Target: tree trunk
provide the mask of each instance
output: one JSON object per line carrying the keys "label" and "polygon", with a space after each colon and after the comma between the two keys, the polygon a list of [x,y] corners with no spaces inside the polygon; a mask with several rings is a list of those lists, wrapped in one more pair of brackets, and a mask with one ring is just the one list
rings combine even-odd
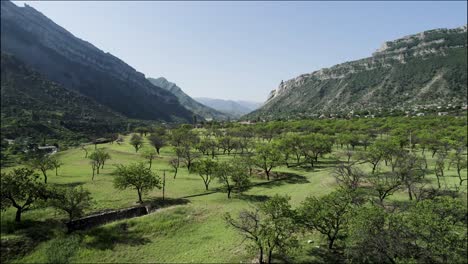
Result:
{"label": "tree trunk", "polygon": [[21,208],[17,208],[15,219],[15,222],[19,223],[21,220],[21,216],[22,210]]}
{"label": "tree trunk", "polygon": [[329,249],[333,249],[333,245],[334,245],[335,238],[333,238],[329,236],[329,240],[328,247]]}
{"label": "tree trunk", "polygon": [[265,170],[265,171],[267,178],[268,182],[270,179],[270,171],[269,170]]}
{"label": "tree trunk", "polygon": [[93,168],[92,180],[94,180],[95,174],[95,169]]}
{"label": "tree trunk", "polygon": [[56,176],[58,176],[58,168],[57,167],[55,168]]}
{"label": "tree trunk", "polygon": [[149,169],[151,169],[152,165],[152,159],[149,159]]}
{"label": "tree trunk", "polygon": [[97,174],[101,173],[100,172],[100,166],[98,164],[97,169]]}
{"label": "tree trunk", "polygon": [[410,186],[407,186],[408,190],[409,200],[413,200],[413,198],[411,188]]}
{"label": "tree trunk", "polygon": [[156,148],[157,153],[159,156],[160,152],[160,148]]}
{"label": "tree trunk", "polygon": [[264,263],[263,258],[263,248],[264,247],[260,246],[259,259],[259,263],[262,264]]}
{"label": "tree trunk", "polygon": [[271,264],[272,262],[272,251],[273,250],[269,249],[268,254],[268,264]]}
{"label": "tree trunk", "polygon": [[47,183],[47,176],[45,171],[43,169],[42,171],[44,178],[44,182]]}
{"label": "tree trunk", "polygon": [[142,198],[141,190],[138,189],[137,191],[138,193],[139,202],[140,204],[143,203]]}

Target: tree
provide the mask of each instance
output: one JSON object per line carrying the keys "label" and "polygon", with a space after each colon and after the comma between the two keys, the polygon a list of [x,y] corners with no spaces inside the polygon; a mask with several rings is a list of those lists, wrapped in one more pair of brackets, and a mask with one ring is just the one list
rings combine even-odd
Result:
{"label": "tree", "polygon": [[60,168],[63,163],[55,157],[51,157],[51,163],[54,168],[55,168],[55,173],[57,177],[58,175],[58,168]]}
{"label": "tree", "polygon": [[317,162],[319,156],[329,153],[332,151],[333,142],[329,136],[320,134],[311,134],[306,136],[302,137],[302,141],[301,148],[302,152],[306,159],[311,165],[312,169],[314,166],[314,162]]}
{"label": "tree", "polygon": [[467,158],[463,156],[461,151],[457,151],[456,153],[451,153],[449,157],[450,161],[449,162],[450,165],[452,165],[456,166],[457,173],[459,180],[459,182],[460,186],[464,183],[462,182],[467,180],[468,179],[463,179],[461,173],[462,170],[467,168]]}
{"label": "tree", "polygon": [[209,185],[215,172],[216,172],[218,163],[212,160],[213,159],[206,158],[208,159],[203,159],[199,161],[194,164],[194,171],[197,172],[202,179],[204,183],[206,191],[207,190],[208,190]]}
{"label": "tree", "polygon": [[148,138],[150,142],[150,144],[156,149],[158,156],[160,153],[160,149],[165,146],[165,141],[162,136],[152,133]]}
{"label": "tree", "polygon": [[443,176],[444,177],[445,164],[446,154],[444,153],[438,153],[437,158],[435,164],[434,170],[437,180],[439,190],[441,188],[441,184],[440,180]]}
{"label": "tree", "polygon": [[134,133],[130,139],[130,143],[133,147],[134,146],[136,153],[143,145],[143,138],[140,136]]}
{"label": "tree", "polygon": [[119,145],[123,143],[124,141],[124,137],[122,135],[118,134],[116,139],[115,142]]}
{"label": "tree", "polygon": [[241,233],[244,237],[253,243],[248,249],[257,251],[259,263],[272,263],[272,257],[274,252],[280,252],[285,255],[290,249],[297,247],[298,241],[294,234],[296,230],[296,226],[293,220],[294,213],[290,205],[288,196],[283,196],[275,195],[269,200],[260,206],[261,207],[250,211],[244,210],[239,213],[238,219],[234,219],[229,213],[224,214],[224,218],[228,225]]}
{"label": "tree", "polygon": [[114,179],[114,184],[115,188],[122,190],[129,188],[137,190],[139,203],[143,203],[142,199],[142,195],[155,188],[161,189],[159,176],[154,173],[142,163],[134,163],[127,166],[119,164],[114,172],[116,176]]}
{"label": "tree", "polygon": [[91,193],[85,189],[84,190],[82,186],[78,187],[72,187],[59,189],[55,191],[54,198],[50,200],[50,205],[55,208],[59,210],[63,211],[67,213],[69,218],[69,222],[79,217],[83,216],[85,210],[91,207],[92,202]]}
{"label": "tree", "polygon": [[15,222],[20,222],[22,213],[30,209],[35,202],[40,199],[44,200],[47,198],[48,194],[45,183],[41,183],[39,180],[39,175],[32,170],[27,168],[12,169],[9,173],[1,173],[1,182],[0,186],[1,204],[2,209],[12,206],[16,208]]}
{"label": "tree", "polygon": [[425,171],[422,166],[423,162],[421,158],[417,157],[415,154],[406,152],[407,151],[402,151],[399,155],[395,160],[395,167],[394,171],[398,176],[403,185],[407,188],[408,194],[409,196],[409,200],[413,200],[412,191],[413,185],[421,181],[421,180],[425,174]]}
{"label": "tree", "polygon": [[190,146],[182,146],[175,149],[181,154],[179,155],[183,158],[182,160],[185,164],[190,174],[192,165],[196,159],[197,159],[201,156],[197,153],[195,153],[191,150]]}
{"label": "tree", "polygon": [[257,145],[256,149],[256,153],[253,159],[253,163],[258,167],[264,171],[267,177],[267,180],[270,180],[270,173],[273,168],[280,165],[283,161],[283,158],[277,146],[271,143],[267,144],[261,144]]}
{"label": "tree", "polygon": [[225,162],[216,163],[215,168],[213,175],[215,177],[222,183],[227,192],[227,195],[230,200],[231,196],[231,193],[234,189],[240,192],[244,190],[249,186],[250,182],[246,167],[241,164],[237,163],[233,163],[233,164]]}
{"label": "tree", "polygon": [[89,157],[90,161],[91,159],[91,164],[93,171],[93,178],[91,179],[94,179],[94,172],[96,171],[98,175],[100,172],[100,168],[103,168],[106,160],[111,159],[111,157],[109,153],[102,149],[98,149],[89,155]]}
{"label": "tree", "polygon": [[85,157],[86,159],[88,155],[88,151],[86,147],[86,144],[81,144],[80,147],[84,152],[85,150]]}
{"label": "tree", "polygon": [[298,211],[299,216],[298,217],[300,223],[305,227],[319,232],[322,234],[327,236],[329,249],[333,249],[336,240],[343,238],[348,220],[348,214],[350,213],[352,206],[352,199],[349,191],[342,189],[333,192],[320,198],[318,198],[311,196],[306,198],[302,203]]}
{"label": "tree", "polygon": [[54,165],[52,159],[49,155],[45,155],[39,154],[40,155],[36,155],[30,162],[30,164],[31,168],[40,170],[42,173],[44,177],[44,183],[47,183],[47,171],[50,170],[54,169]]}
{"label": "tree", "polygon": [[379,200],[380,205],[383,205],[383,202],[386,197],[390,196],[401,187],[401,181],[397,174],[392,172],[380,172],[378,173],[374,173],[368,176],[368,181],[371,185],[373,190],[377,193]]}
{"label": "tree", "polygon": [[337,181],[339,185],[340,185],[351,190],[353,190],[357,189],[365,176],[364,172],[358,168],[353,165],[355,164],[341,164],[336,166],[332,174],[333,174]]}
{"label": "tree", "polygon": [[142,153],[144,158],[148,160],[149,164],[149,169],[151,169],[152,165],[152,161],[156,158],[158,154],[157,154],[156,150],[152,149],[144,149],[144,152]]}
{"label": "tree", "polygon": [[174,179],[176,178],[179,166],[180,166],[180,162],[179,158],[175,158],[177,159],[171,159],[169,162],[169,163],[174,169]]}

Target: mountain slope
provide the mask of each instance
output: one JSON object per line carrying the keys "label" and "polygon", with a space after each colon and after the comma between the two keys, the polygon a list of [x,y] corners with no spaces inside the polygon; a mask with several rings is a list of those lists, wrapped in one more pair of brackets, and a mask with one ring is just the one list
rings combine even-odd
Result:
{"label": "mountain slope", "polygon": [[104,105],[131,118],[172,121],[191,120],[192,113],[179,104],[177,98],[169,92],[150,83],[142,73],[138,72],[124,62],[108,53],[103,52],[91,44],[74,36],[39,12],[29,6],[19,7],[8,1],[1,1],[1,51],[13,55],[53,81],[62,85],[68,89],[77,91],[94,99]]}
{"label": "mountain slope", "polygon": [[246,116],[246,119],[263,119],[309,117],[324,114],[347,115],[351,112],[359,112],[376,114],[395,111],[421,111],[421,109],[432,109],[449,104],[459,106],[466,105],[467,65],[467,26],[454,29],[436,29],[409,36],[393,41],[387,42],[376,52],[371,57],[341,64],[298,77],[281,83],[277,89],[271,92],[267,101],[261,108]]}
{"label": "mountain slope", "polygon": [[178,99],[179,103],[189,110],[205,119],[226,120],[231,116],[220,112],[216,110],[202,104],[196,101],[189,96],[183,92],[183,90],[174,83],[170,82],[163,77],[155,79],[156,78],[148,78],[149,81],[154,85],[162,88],[170,92],[175,95]]}
{"label": "mountain slope", "polygon": [[230,115],[233,117],[237,118],[250,112],[254,110],[254,105],[257,104],[253,102],[237,101],[231,100],[215,99],[211,98],[199,97],[194,99],[203,104],[215,109],[219,111]]}
{"label": "mountain slope", "polygon": [[27,136],[39,139],[45,137],[50,139],[79,138],[85,135],[102,135],[124,129],[128,122],[126,118],[89,98],[67,89],[55,83],[48,80],[40,74],[32,70],[13,56],[1,53],[1,130],[2,138],[14,138]]}

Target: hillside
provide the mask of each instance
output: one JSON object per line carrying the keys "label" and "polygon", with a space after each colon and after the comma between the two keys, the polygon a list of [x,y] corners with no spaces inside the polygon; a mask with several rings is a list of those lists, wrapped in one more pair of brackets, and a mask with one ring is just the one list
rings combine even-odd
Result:
{"label": "hillside", "polygon": [[191,119],[192,113],[179,104],[177,98],[165,90],[153,85],[139,72],[118,58],[97,48],[91,44],[76,37],[30,6],[19,7],[8,1],[1,1],[1,50],[14,56],[45,76],[50,80],[60,84],[65,88],[76,91],[130,118],[171,121],[186,121]]}
{"label": "hillside", "polygon": [[155,79],[156,78],[148,78],[149,81],[154,85],[162,88],[170,92],[175,95],[178,99],[179,103],[189,110],[203,118],[209,120],[213,119],[216,120],[227,120],[230,116],[226,114],[220,112],[212,108],[206,106],[196,101],[189,96],[178,86],[174,83],[170,82],[163,77]]}
{"label": "hillside", "polygon": [[256,109],[260,104],[253,102],[242,101],[228,100],[208,98],[203,97],[195,98],[194,99],[203,104],[215,109],[219,111],[230,115],[235,118],[237,118],[250,112]]}
{"label": "hillside", "polygon": [[280,83],[279,87],[271,92],[266,103],[259,109],[244,117],[248,119],[263,119],[286,118],[317,117],[323,114],[341,116],[359,113],[376,115],[398,111],[408,111],[414,113],[449,107],[459,108],[466,106],[467,64],[467,26],[453,29],[436,29],[409,36],[393,41],[387,42],[369,58],[348,62],[299,76],[293,79]]}
{"label": "hillside", "polygon": [[48,80],[40,74],[32,70],[13,56],[1,53],[1,130],[2,138],[32,137],[40,140],[44,137],[56,139],[76,139],[88,135],[100,135],[125,129],[128,121],[121,115],[98,103],[91,99]]}

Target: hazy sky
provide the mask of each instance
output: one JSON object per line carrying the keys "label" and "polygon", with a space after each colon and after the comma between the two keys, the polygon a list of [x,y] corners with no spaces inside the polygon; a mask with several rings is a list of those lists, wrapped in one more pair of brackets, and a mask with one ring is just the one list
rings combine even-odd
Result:
{"label": "hazy sky", "polygon": [[[281,81],[339,63],[370,56],[385,41],[435,28],[463,26],[467,23],[467,2],[391,2],[387,1],[375,2],[154,2],[146,1],[116,2],[106,1],[94,2],[88,1],[78,2],[40,1],[36,2],[26,2],[78,37],[90,42],[105,52],[110,52],[149,77],[164,77],[177,84],[190,96],[264,101],[270,91],[276,88]],[[16,4],[22,6],[25,1],[17,1]]]}

